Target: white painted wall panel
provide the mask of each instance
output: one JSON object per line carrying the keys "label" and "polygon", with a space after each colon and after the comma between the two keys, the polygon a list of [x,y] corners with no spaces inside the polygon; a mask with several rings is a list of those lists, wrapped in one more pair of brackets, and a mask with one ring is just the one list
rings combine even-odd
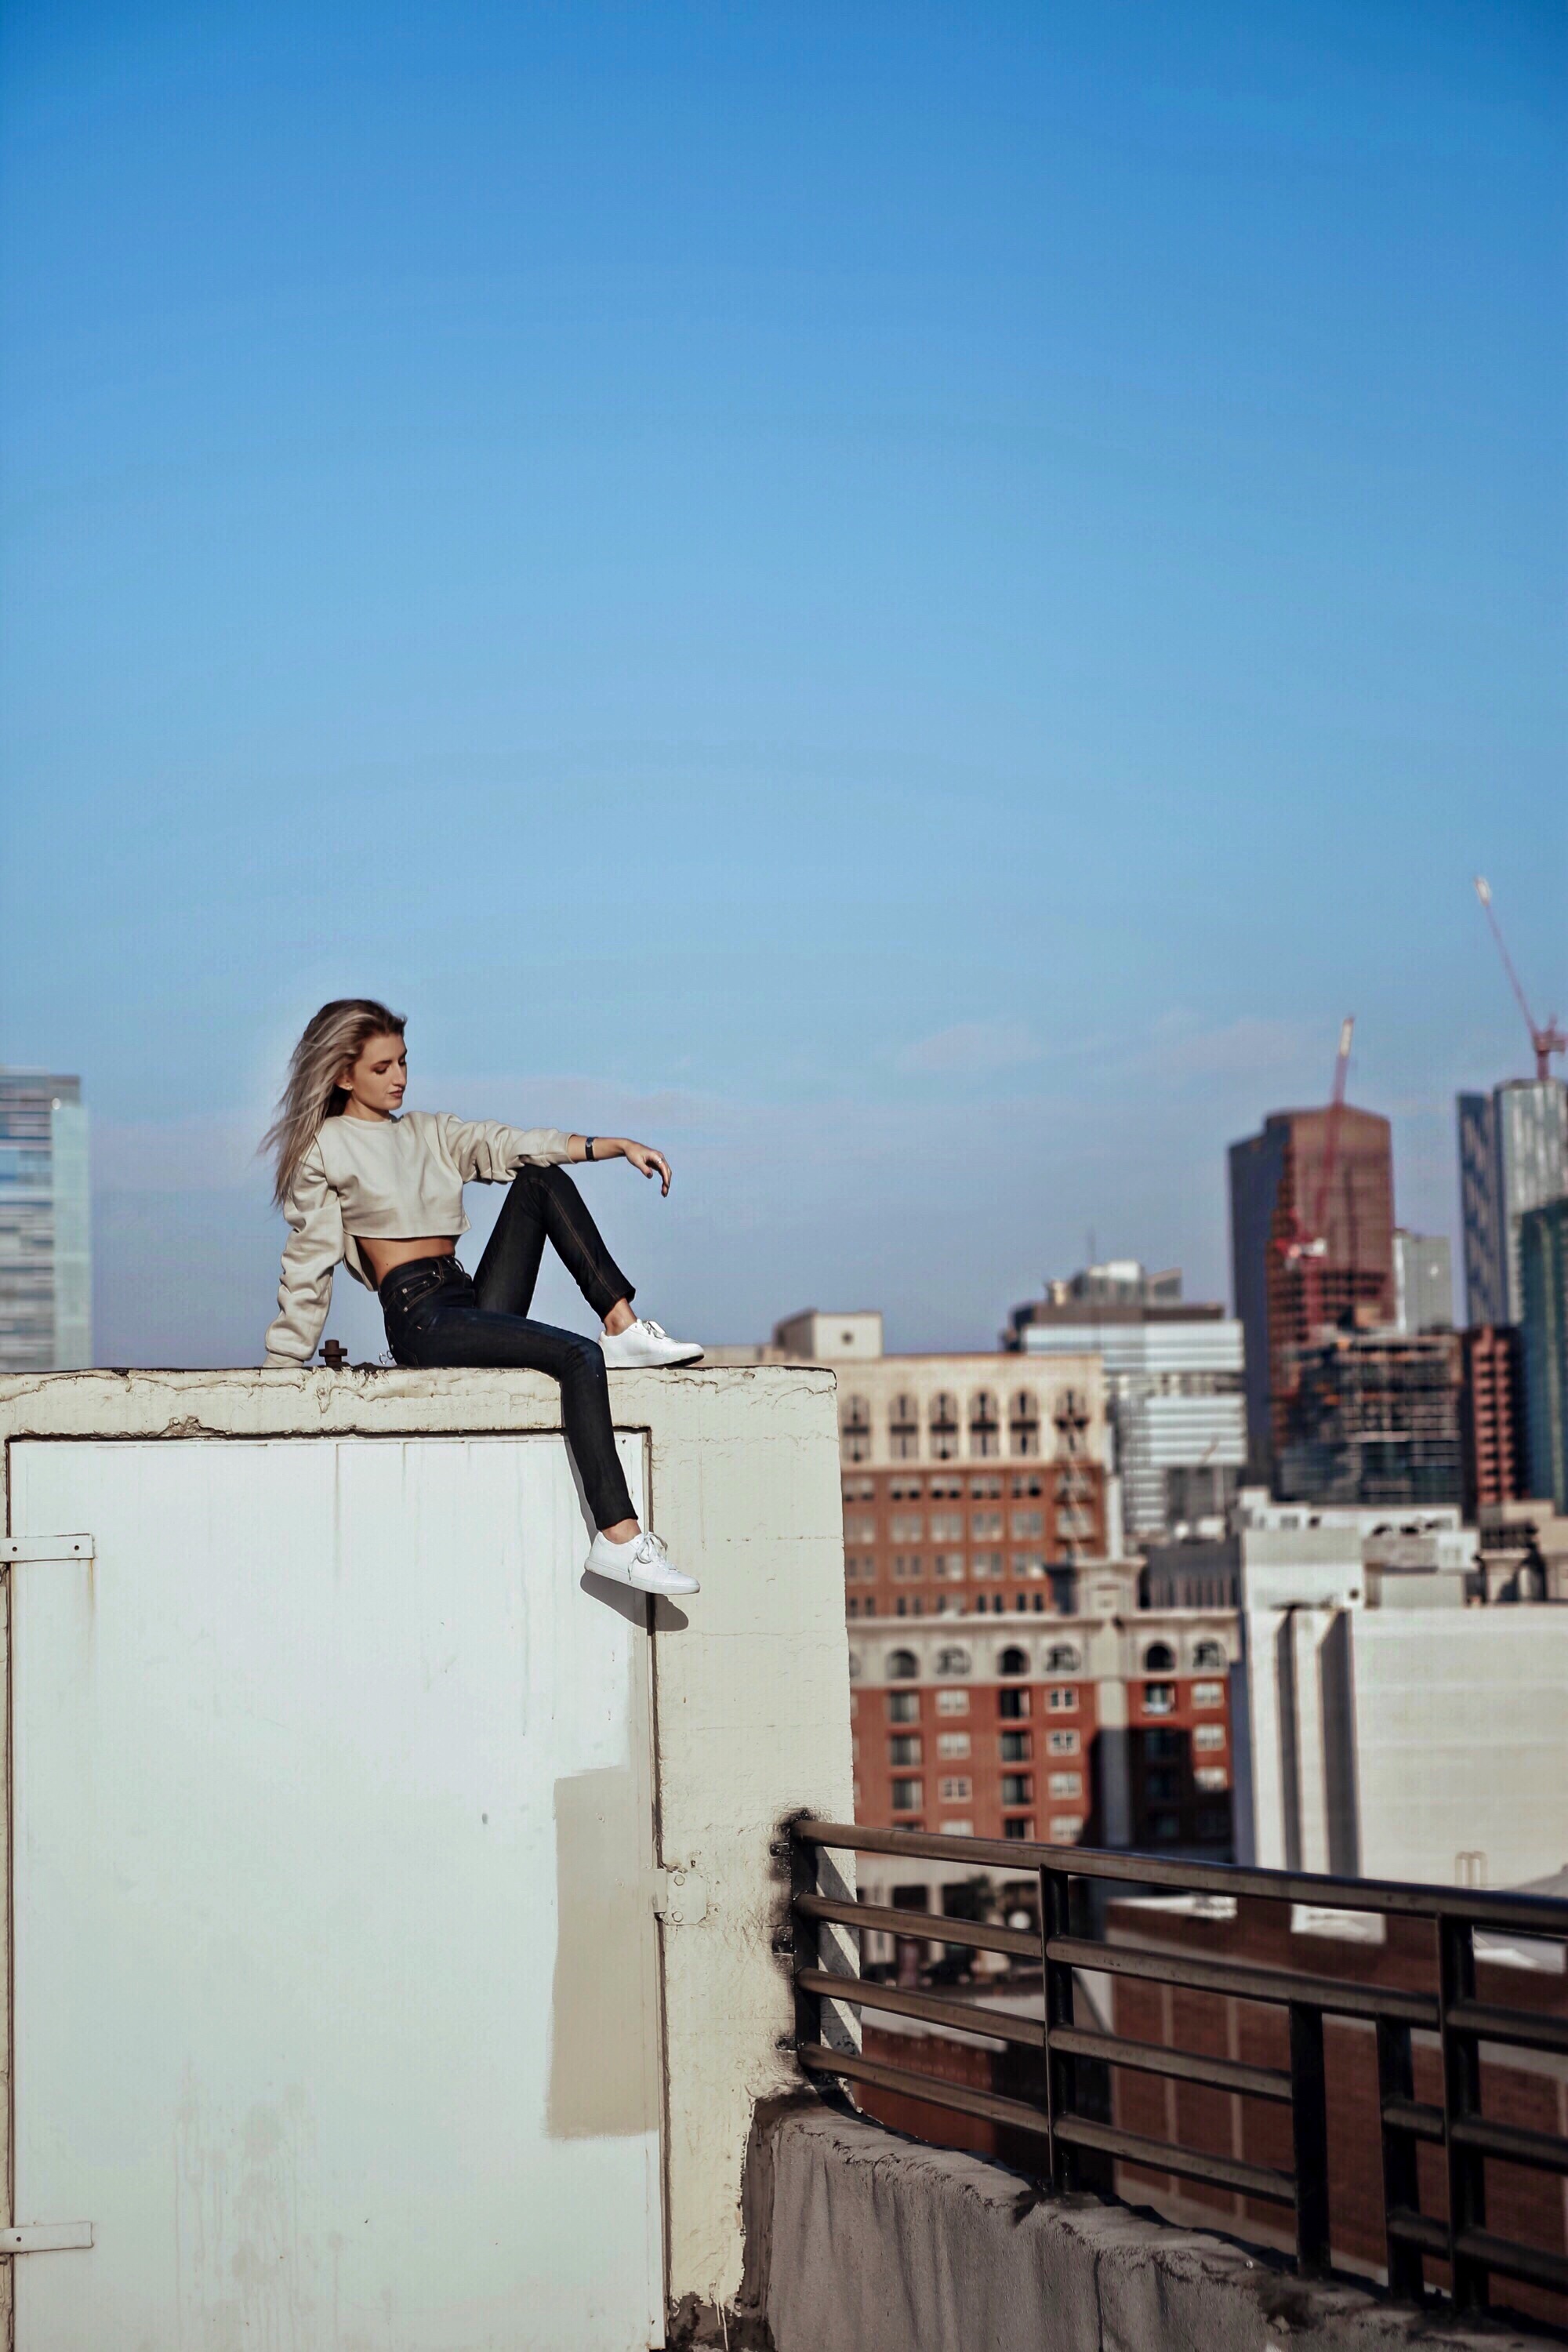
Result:
{"label": "white painted wall panel", "polygon": [[[647,1639],[640,1624],[580,1588],[584,1522],[559,1437],[19,1443],[12,1448],[12,1533],[92,1532],[95,1562],[22,1564],[13,1572],[16,2218],[93,2221],[94,2250],[18,2259],[17,2352],[634,2352],[662,2340],[657,1960],[643,1876],[652,1861]],[[640,1500],[642,1442],[624,1437],[623,1458]]]}

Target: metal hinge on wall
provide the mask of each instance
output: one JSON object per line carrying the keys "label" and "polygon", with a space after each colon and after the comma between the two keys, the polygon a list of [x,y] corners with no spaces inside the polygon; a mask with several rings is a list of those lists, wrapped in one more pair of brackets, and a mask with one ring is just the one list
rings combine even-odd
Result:
{"label": "metal hinge on wall", "polygon": [[16,2254],[90,2249],[93,2244],[93,2226],[89,2221],[53,2224],[37,2224],[0,2229],[0,2256]]}
{"label": "metal hinge on wall", "polygon": [[0,1539],[0,1562],[25,1564],[34,1562],[61,1561],[95,1559],[95,1539],[90,1534],[68,1534],[56,1536],[39,1535]]}
{"label": "metal hinge on wall", "polygon": [[698,1924],[706,1917],[708,1899],[705,1883],[686,1867],[659,1868],[651,1873],[652,1906],[656,1916],[668,1924]]}

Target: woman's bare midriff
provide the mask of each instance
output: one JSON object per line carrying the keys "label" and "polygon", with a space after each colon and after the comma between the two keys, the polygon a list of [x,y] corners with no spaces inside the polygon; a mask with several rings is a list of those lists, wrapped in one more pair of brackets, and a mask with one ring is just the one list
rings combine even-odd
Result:
{"label": "woman's bare midriff", "polygon": [[427,1237],[420,1239],[372,1239],[358,1235],[358,1248],[378,1287],[395,1267],[423,1258],[451,1255],[455,1253],[456,1240],[453,1236]]}

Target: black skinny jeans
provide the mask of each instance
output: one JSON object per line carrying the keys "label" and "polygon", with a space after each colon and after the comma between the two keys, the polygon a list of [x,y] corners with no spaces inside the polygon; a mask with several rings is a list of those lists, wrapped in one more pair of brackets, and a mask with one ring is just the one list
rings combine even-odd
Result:
{"label": "black skinny jeans", "polygon": [[588,1303],[603,1318],[618,1299],[633,1297],[633,1286],[616,1265],[574,1182],[557,1167],[526,1167],[518,1171],[475,1276],[469,1277],[453,1256],[410,1260],[389,1272],[379,1290],[391,1351],[397,1364],[416,1367],[519,1367],[544,1371],[561,1382],[563,1426],[596,1528],[603,1528],[636,1516],[616,1450],[605,1359],[597,1340],[528,1318],[546,1238],[551,1242]]}

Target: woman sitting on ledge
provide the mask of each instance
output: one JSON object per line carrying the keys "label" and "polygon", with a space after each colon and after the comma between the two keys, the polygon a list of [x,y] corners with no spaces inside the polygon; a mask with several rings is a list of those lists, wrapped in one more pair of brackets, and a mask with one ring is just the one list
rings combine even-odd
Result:
{"label": "woman sitting on ledge", "polygon": [[[632,1316],[633,1286],[618,1269],[563,1163],[624,1158],[668,1194],[671,1170],[660,1152],[635,1140],[462,1120],[449,1114],[399,1113],[408,1077],[403,1018],[371,999],[328,1003],[310,1021],[294,1051],[279,1117],[262,1145],[276,1151],[275,1195],[292,1230],[283,1255],[279,1314],[266,1335],[267,1366],[301,1368],[313,1357],[326,1317],[337,1263],[379,1296],[394,1361],[414,1367],[519,1367],[545,1371],[561,1382],[563,1426],[597,1530],[585,1565],[591,1573],[656,1594],[693,1594],[699,1581],[673,1566],[659,1538],[640,1528],[618,1460],[609,1405],[606,1367],[672,1366],[695,1361],[701,1348],[671,1340],[657,1323]],[[604,1323],[596,1341],[528,1318],[546,1238]],[[510,1193],[473,1278],[457,1262],[456,1237],[468,1229],[461,1189],[472,1180],[510,1182]]]}

